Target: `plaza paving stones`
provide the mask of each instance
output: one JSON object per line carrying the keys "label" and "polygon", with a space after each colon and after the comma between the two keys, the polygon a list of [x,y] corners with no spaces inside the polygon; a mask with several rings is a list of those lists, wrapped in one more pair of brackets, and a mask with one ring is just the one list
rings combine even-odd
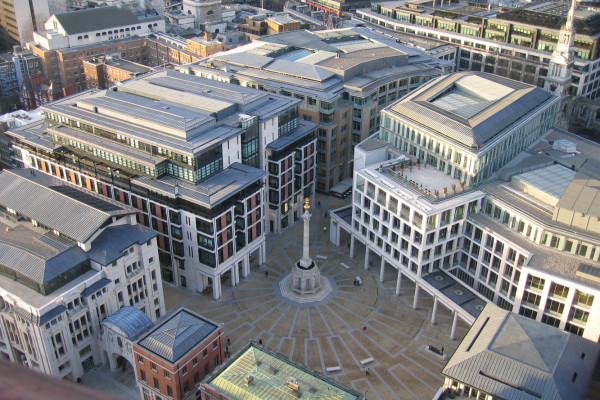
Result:
{"label": "plaza paving stones", "polygon": [[[230,350],[234,352],[250,340],[257,342],[261,338],[264,346],[331,378],[367,394],[367,399],[431,399],[443,382],[440,372],[446,362],[423,351],[426,344],[444,346],[445,352],[451,355],[469,327],[460,321],[457,330],[457,340],[451,341],[449,337],[452,320],[450,312],[442,306],[438,307],[437,325],[430,324],[433,299],[421,289],[417,310],[412,310],[414,286],[406,277],[402,281],[400,297],[395,295],[396,273],[389,265],[386,269],[383,283],[379,282],[379,260],[374,257],[373,264],[367,272],[364,268],[364,246],[357,245],[355,257],[350,259],[347,245],[348,235],[342,236],[342,244],[339,248],[328,242],[329,221],[325,213],[344,205],[348,201],[317,195],[322,206],[312,207],[310,255],[315,258],[317,254],[328,258],[316,260],[322,272],[332,279],[337,288],[333,296],[309,305],[283,301],[274,286],[291,268],[301,255],[302,237],[302,224],[296,224],[280,234],[267,237],[267,259],[264,266],[252,265],[250,277],[241,280],[239,287],[232,288],[229,281],[223,281],[223,298],[216,302],[209,296],[196,295],[168,285],[164,289],[167,309],[171,310],[184,306],[224,325],[225,334],[231,341]],[[360,361],[372,357],[374,362],[361,366]],[[353,283],[358,275],[364,284],[357,287]],[[328,373],[326,368],[340,366],[341,370]],[[371,375],[364,375],[367,367],[371,369]],[[327,234],[323,232],[323,225],[328,227]],[[343,262],[349,269],[342,267]]]}

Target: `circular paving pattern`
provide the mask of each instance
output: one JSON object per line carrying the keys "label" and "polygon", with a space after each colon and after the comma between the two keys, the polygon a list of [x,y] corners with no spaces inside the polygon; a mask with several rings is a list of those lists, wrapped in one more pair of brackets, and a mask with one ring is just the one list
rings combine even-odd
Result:
{"label": "circular paving pattern", "polygon": [[[364,271],[364,246],[357,246],[355,257],[350,259],[347,246],[348,236],[344,234],[340,248],[328,242],[322,227],[330,224],[324,213],[345,204],[343,200],[320,197],[323,207],[314,209],[311,225],[311,257],[318,260],[321,275],[330,281],[331,291],[321,299],[316,299],[308,303],[301,303],[283,296],[280,287],[291,271],[291,267],[302,255],[302,224],[297,224],[280,235],[272,235],[267,238],[267,259],[264,267],[253,266],[249,277],[243,279],[237,287],[231,288],[230,281],[223,281],[223,298],[218,301],[165,285],[165,297],[168,310],[184,306],[216,322],[224,324],[225,335],[231,340],[230,349],[233,353],[249,341],[262,341],[264,346],[331,378],[364,393],[368,391],[368,399],[431,399],[443,382],[440,372],[445,362],[425,349],[426,344],[445,349],[445,353],[451,355],[469,327],[459,321],[456,342],[449,339],[452,317],[448,310],[439,305],[436,325],[430,324],[433,299],[421,290],[417,310],[413,310],[414,285],[405,276],[402,282],[400,297],[395,295],[396,273],[390,265],[386,269],[383,283],[379,282],[379,264],[375,258],[370,270]],[[360,277],[363,283],[359,287],[354,284],[356,277]],[[372,375],[365,375],[366,368],[370,368]]]}

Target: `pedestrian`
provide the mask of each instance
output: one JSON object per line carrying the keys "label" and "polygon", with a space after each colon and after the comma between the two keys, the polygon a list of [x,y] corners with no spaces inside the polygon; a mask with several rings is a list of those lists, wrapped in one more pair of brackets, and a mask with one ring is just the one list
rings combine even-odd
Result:
{"label": "pedestrian", "polygon": [[442,356],[444,353],[444,348],[442,345],[441,350]]}
{"label": "pedestrian", "polygon": [[326,233],[327,232],[327,228],[325,225],[323,228],[323,232]]}
{"label": "pedestrian", "polygon": [[265,277],[269,278],[268,277],[269,273],[267,272],[269,271],[265,270]]}
{"label": "pedestrian", "polygon": [[366,333],[367,331],[367,327],[365,326],[363,326],[363,332]]}
{"label": "pedestrian", "polygon": [[321,206],[321,202],[319,200],[318,202],[318,206]]}
{"label": "pedestrian", "polygon": [[371,375],[370,367],[369,369],[368,367],[365,371],[366,376],[367,375]]}
{"label": "pedestrian", "polygon": [[231,339],[227,338],[227,343],[228,347],[230,344],[230,340]]}
{"label": "pedestrian", "polygon": [[261,338],[259,338],[259,345],[262,345],[263,343]]}
{"label": "pedestrian", "polygon": [[355,279],[353,283],[355,287],[356,285],[357,287],[357,280]]}

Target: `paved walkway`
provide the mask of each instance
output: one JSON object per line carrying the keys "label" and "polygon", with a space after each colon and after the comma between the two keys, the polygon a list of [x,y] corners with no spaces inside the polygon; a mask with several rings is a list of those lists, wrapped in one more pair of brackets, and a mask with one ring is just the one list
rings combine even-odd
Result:
{"label": "paved walkway", "polygon": [[84,376],[81,383],[90,388],[122,400],[140,400],[140,395],[136,385],[133,368],[128,364],[125,371],[120,370],[111,372],[108,365],[103,365],[94,368],[87,372]]}
{"label": "paved walkway", "polygon": [[[273,235],[267,239],[267,260],[265,266],[252,268],[251,275],[241,281],[239,287],[231,288],[230,281],[223,282],[223,298],[215,302],[210,296],[199,296],[165,285],[165,297],[168,310],[183,306],[224,325],[225,335],[231,339],[230,351],[234,352],[250,340],[261,340],[266,347],[310,368],[365,393],[369,399],[431,399],[443,382],[440,372],[445,362],[423,348],[427,343],[444,348],[446,353],[451,355],[469,327],[460,321],[457,330],[457,341],[449,340],[452,316],[446,308],[439,306],[436,326],[430,324],[433,299],[420,290],[418,309],[413,311],[414,284],[403,278],[400,297],[395,295],[396,273],[388,266],[383,284],[379,283],[379,263],[375,261],[369,271],[364,271],[364,247],[358,246],[354,259],[350,259],[347,245],[348,237],[344,236],[339,248],[328,242],[322,228],[330,224],[325,212],[348,204],[348,200],[322,196],[316,196],[319,203],[312,208],[310,256],[317,262],[323,274],[333,279],[337,288],[334,294],[322,302],[309,306],[283,301],[274,286],[301,256],[302,224],[297,223],[280,235]],[[364,283],[357,287],[353,282],[358,275]],[[327,368],[340,366],[340,371],[327,373]],[[370,358],[374,361],[364,366],[360,361]],[[367,367],[371,369],[371,375],[364,374]],[[347,271],[341,263],[351,266]]]}

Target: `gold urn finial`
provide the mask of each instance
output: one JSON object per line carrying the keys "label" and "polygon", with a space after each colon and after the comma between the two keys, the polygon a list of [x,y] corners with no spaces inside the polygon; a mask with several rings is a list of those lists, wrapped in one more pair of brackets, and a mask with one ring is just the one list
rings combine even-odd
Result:
{"label": "gold urn finial", "polygon": [[310,207],[310,202],[309,198],[305,198],[304,205],[304,211],[307,213],[309,211]]}

